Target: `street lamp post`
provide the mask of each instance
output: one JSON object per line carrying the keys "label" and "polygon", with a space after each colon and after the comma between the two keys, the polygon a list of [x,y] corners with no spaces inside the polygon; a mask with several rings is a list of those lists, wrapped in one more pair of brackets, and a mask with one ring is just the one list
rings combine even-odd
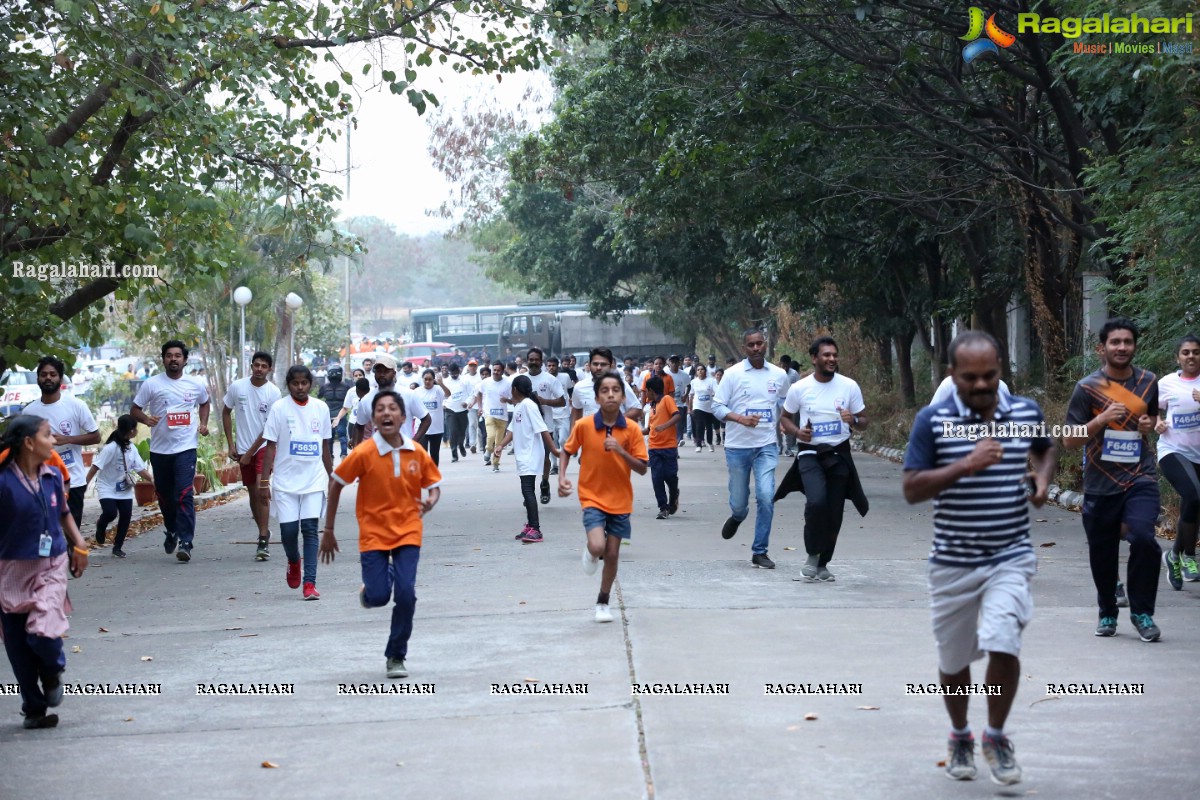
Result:
{"label": "street lamp post", "polygon": [[295,347],[295,333],[296,313],[303,304],[303,299],[296,293],[290,291],[285,298],[285,303],[291,311],[290,340],[290,357],[293,364],[296,363],[297,354]]}
{"label": "street lamp post", "polygon": [[233,293],[233,298],[240,308],[240,330],[239,369],[238,378],[244,378],[246,373],[245,356],[245,306],[251,301],[253,296],[251,290],[244,285],[235,289]]}

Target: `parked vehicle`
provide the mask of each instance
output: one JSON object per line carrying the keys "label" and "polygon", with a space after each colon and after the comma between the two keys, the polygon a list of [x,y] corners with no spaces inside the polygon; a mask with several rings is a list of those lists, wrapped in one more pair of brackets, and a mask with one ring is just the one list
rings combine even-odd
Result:
{"label": "parked vehicle", "polygon": [[402,363],[406,361],[419,368],[431,366],[439,366],[444,363],[449,364],[455,355],[455,345],[444,342],[424,342],[399,346],[397,360]]}
{"label": "parked vehicle", "polygon": [[[20,413],[27,404],[41,397],[41,391],[36,379],[36,373],[20,367],[5,370],[0,378],[0,390],[3,394],[0,398],[0,418],[6,418]],[[63,392],[70,395],[74,388],[69,378],[64,375],[63,382]]]}
{"label": "parked vehicle", "polygon": [[[539,311],[531,310],[505,315],[498,343],[501,353],[519,355],[531,347],[539,347],[549,355],[559,356],[588,351],[591,347],[602,346],[610,348],[616,356],[633,355],[643,357],[691,352],[692,346],[655,325],[649,313],[640,309],[628,311],[618,320],[612,321],[594,318],[582,311]],[[580,363],[585,363],[586,357],[577,357]]]}

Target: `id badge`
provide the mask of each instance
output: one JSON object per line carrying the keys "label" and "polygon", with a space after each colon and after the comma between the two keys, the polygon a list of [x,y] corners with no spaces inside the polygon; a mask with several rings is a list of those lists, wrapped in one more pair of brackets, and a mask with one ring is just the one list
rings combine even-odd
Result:
{"label": "id badge", "polygon": [[1140,462],[1142,442],[1141,435],[1135,431],[1119,431],[1107,429],[1104,432],[1101,460],[1115,463],[1136,464]]}
{"label": "id badge", "polygon": [[129,490],[129,483],[125,480],[120,480],[114,485],[114,490],[118,492],[124,492]]}
{"label": "id badge", "polygon": [[39,548],[38,552],[40,557],[48,557],[51,555],[52,543],[52,537],[48,532],[44,531],[39,540]]}

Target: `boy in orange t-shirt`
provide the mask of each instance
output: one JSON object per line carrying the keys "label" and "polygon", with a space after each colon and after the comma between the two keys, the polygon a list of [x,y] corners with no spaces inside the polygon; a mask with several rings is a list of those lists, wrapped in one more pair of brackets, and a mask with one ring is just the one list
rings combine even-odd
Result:
{"label": "boy in orange t-shirt", "polygon": [[[405,661],[415,610],[415,581],[422,539],[422,517],[439,502],[441,473],[423,447],[399,433],[405,421],[404,402],[395,391],[380,391],[372,400],[371,417],[376,432],[351,451],[332,473],[329,487],[327,516],[320,548],[322,563],[331,563],[339,549],[333,528],[342,489],[356,480],[360,482],[356,505],[363,586],[360,590],[360,604],[365,608],[386,606],[394,593],[395,603],[386,651],[388,679],[408,677]],[[422,490],[428,490],[428,498],[422,499]]]}
{"label": "boy in orange t-shirt", "polygon": [[667,392],[662,377],[655,375],[646,380],[645,388],[651,411],[648,416],[650,433],[649,452],[649,463],[655,495],[659,510],[656,519],[664,520],[678,511],[679,492],[678,477],[678,451],[675,437],[677,424],[682,417],[671,395]]}
{"label": "boy in orange t-shirt", "polygon": [[583,568],[588,575],[594,574],[601,556],[605,562],[595,613],[596,622],[613,622],[613,617],[609,607],[609,595],[618,570],[621,540],[629,540],[631,534],[630,517],[633,505],[633,491],[630,475],[632,470],[643,476],[647,470],[647,455],[644,439],[636,425],[629,425],[620,410],[625,397],[625,384],[619,375],[611,373],[602,376],[596,384],[596,399],[601,409],[595,415],[578,419],[562,449],[559,468],[559,496],[568,497],[574,488],[566,476],[571,455],[580,454],[579,494],[587,539],[582,555]]}

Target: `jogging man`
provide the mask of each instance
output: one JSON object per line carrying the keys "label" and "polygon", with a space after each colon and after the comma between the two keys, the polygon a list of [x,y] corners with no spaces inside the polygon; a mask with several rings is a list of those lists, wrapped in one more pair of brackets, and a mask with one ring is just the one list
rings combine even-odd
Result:
{"label": "jogging man", "polygon": [[[581,375],[574,388],[571,403],[571,429],[581,418],[592,417],[602,408],[596,397],[595,380],[609,373],[615,374],[613,365],[615,360],[609,348],[597,347],[590,350],[588,366],[590,373]],[[642,405],[632,391],[628,391],[623,398],[619,410],[623,416],[636,422],[641,420],[643,411]]]}
{"label": "jogging man", "polygon": [[[834,339],[824,336],[815,340],[809,349],[815,372],[791,386],[787,393],[782,420],[783,433],[796,438],[798,472],[806,496],[804,538],[808,559],[801,572],[807,579],[826,582],[836,580],[826,566],[831,561],[843,521],[844,505],[853,485],[861,496],[849,442],[852,432],[866,428],[867,420],[861,389],[855,381],[838,373],[838,347]],[[791,417],[798,413],[802,424],[798,425]]]}
{"label": "jogging man", "polygon": [[[943,699],[952,724],[945,772],[952,779],[969,780],[975,777],[974,742],[967,718],[972,661],[989,655],[985,684],[1001,687],[998,695],[987,694],[988,722],[981,746],[994,782],[1004,785],[1020,782],[1022,773],[1004,729],[1019,683],[1021,633],[1032,617],[1030,582],[1038,567],[1030,538],[1028,503],[1040,508],[1047,500],[1049,485],[1057,468],[1057,450],[1047,436],[1014,435],[1029,431],[1009,430],[1012,435],[980,438],[970,432],[971,426],[1010,424],[1013,428],[1045,425],[1042,411],[1032,399],[1014,396],[1007,398],[998,395],[1000,370],[999,345],[985,332],[967,331],[950,343],[949,356],[957,394],[947,402],[922,409],[915,418],[905,456],[903,490],[909,504],[934,499],[934,537],[928,572],[934,635],[938,645],[940,684],[948,690]],[[1027,475],[1027,462],[1031,458],[1036,474]],[[1032,494],[1025,490],[1032,477]]]}
{"label": "jogging man", "polygon": [[743,333],[743,347],[746,358],[725,371],[713,401],[713,414],[726,424],[725,455],[729,476],[728,486],[731,514],[722,528],[722,537],[730,540],[749,513],[749,487],[751,472],[754,476],[757,511],[751,562],[757,568],[774,569],[775,565],[768,555],[775,489],[775,472],[778,456],[775,432],[779,409],[785,398],[789,385],[782,369],[766,361],[766,342],[764,334],[759,329],[749,329]]}
{"label": "jogging man", "polygon": [[[258,440],[262,433],[271,407],[281,396],[281,391],[267,380],[273,368],[273,357],[264,350],[252,355],[250,377],[237,380],[230,384],[223,399],[222,424],[227,443],[229,457],[240,464],[242,485],[248,490],[251,513],[258,532],[256,561],[268,560],[270,533],[268,529],[269,509],[257,490],[258,478],[263,472],[264,447]],[[237,414],[236,440],[233,427],[233,412],[236,408]]]}
{"label": "jogging man", "polygon": [[1133,366],[1139,332],[1133,320],[1118,317],[1105,322],[1100,331],[1098,349],[1103,361],[1101,368],[1077,382],[1068,406],[1067,424],[1086,425],[1088,436],[1064,437],[1064,445],[1070,449],[1085,448],[1083,524],[1088,539],[1090,567],[1097,592],[1100,619],[1094,635],[1108,637],[1116,634],[1118,611],[1116,596],[1123,523],[1130,546],[1126,581],[1132,622],[1143,642],[1157,641],[1162,633],[1153,620],[1162,554],[1154,533],[1161,503],[1154,455],[1147,438],[1158,415],[1158,384],[1155,374]]}
{"label": "jogging man", "polygon": [[394,391],[403,399],[405,406],[406,427],[401,433],[417,441],[423,437],[431,422],[427,409],[415,393],[406,388],[396,386],[397,374],[397,361],[391,355],[381,355],[373,364],[373,372],[376,382],[376,387],[359,401],[356,411],[356,423],[359,427],[355,431],[354,447],[366,439],[370,439],[375,430],[371,416],[372,402],[375,395],[383,391]]}
{"label": "jogging man", "polygon": [[72,396],[64,396],[61,391],[65,370],[64,362],[52,356],[39,359],[36,375],[41,397],[26,406],[22,412],[48,420],[55,439],[55,448],[70,472],[70,484],[67,496],[68,509],[77,526],[81,528],[84,498],[87,488],[87,467],[83,464],[82,446],[100,443],[101,438],[97,424],[87,404]]}
{"label": "jogging man", "polygon": [[194,489],[198,436],[207,436],[211,405],[206,385],[202,378],[182,374],[190,353],[183,341],[171,340],[163,344],[161,351],[164,372],[147,379],[136,394],[130,412],[137,421],[151,427],[150,458],[157,496],[165,527],[164,551],[168,554],[175,552],[178,561],[188,563],[191,558],[195,528]]}
{"label": "jogging man", "polygon": [[[563,406],[554,408],[552,415],[552,422],[550,429],[557,445],[561,448],[565,443],[570,434],[571,426],[571,410],[570,400],[576,382],[572,375],[560,370],[560,362],[558,358],[552,357],[547,360],[547,371],[558,380],[563,389],[566,400]],[[556,459],[551,466],[551,475],[558,475],[559,465]]]}

